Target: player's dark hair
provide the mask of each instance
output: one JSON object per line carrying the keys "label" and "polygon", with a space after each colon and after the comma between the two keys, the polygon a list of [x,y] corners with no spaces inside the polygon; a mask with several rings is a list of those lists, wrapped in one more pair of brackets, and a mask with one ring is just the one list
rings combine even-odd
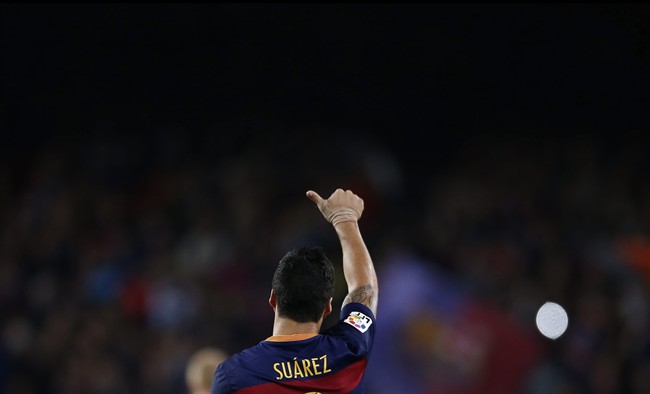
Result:
{"label": "player's dark hair", "polygon": [[334,267],[321,247],[303,247],[289,252],[281,259],[273,276],[272,287],[276,295],[277,307],[280,316],[287,317],[298,322],[318,322],[333,293],[334,285]]}

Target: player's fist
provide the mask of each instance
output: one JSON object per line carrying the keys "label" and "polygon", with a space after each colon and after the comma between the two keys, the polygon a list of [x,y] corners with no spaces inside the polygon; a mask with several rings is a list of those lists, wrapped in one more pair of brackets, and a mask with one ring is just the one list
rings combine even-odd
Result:
{"label": "player's fist", "polygon": [[328,199],[324,199],[317,193],[311,190],[307,191],[306,196],[315,203],[325,218],[335,226],[339,223],[351,221],[356,221],[360,218],[364,208],[364,201],[350,190],[345,191],[339,188],[333,192]]}

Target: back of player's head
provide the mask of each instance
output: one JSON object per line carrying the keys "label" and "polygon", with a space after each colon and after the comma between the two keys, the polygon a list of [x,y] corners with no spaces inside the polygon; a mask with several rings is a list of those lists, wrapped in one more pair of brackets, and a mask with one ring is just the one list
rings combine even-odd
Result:
{"label": "back of player's head", "polygon": [[186,382],[189,394],[209,393],[216,367],[227,358],[227,354],[223,351],[217,348],[209,347],[205,347],[194,352],[189,359],[186,368]]}
{"label": "back of player's head", "polygon": [[287,317],[298,322],[318,322],[322,315],[332,296],[334,287],[334,267],[321,247],[304,247],[299,249],[288,252],[280,261],[273,277],[272,287],[276,295],[277,307],[280,316]]}

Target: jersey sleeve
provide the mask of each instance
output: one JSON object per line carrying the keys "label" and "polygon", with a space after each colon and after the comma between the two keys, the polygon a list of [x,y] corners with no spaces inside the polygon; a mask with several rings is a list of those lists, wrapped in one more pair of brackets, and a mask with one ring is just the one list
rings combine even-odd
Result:
{"label": "jersey sleeve", "polygon": [[343,336],[349,348],[357,357],[367,356],[370,351],[371,351],[375,335],[375,317],[371,310],[365,305],[358,303],[349,303],[342,308],[339,322],[325,331],[325,335]]}

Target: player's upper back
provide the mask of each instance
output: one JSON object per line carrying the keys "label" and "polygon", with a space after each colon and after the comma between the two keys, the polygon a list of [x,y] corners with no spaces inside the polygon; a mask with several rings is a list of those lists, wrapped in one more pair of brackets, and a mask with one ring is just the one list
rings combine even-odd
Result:
{"label": "player's upper back", "polygon": [[341,320],[335,325],[321,334],[305,335],[301,334],[271,337],[248,349],[231,357],[217,368],[211,394],[235,393],[240,394],[273,393],[317,393],[321,391],[331,393],[363,393],[363,378],[374,338],[374,316],[368,308],[362,304],[352,303],[346,305],[341,312]]}

